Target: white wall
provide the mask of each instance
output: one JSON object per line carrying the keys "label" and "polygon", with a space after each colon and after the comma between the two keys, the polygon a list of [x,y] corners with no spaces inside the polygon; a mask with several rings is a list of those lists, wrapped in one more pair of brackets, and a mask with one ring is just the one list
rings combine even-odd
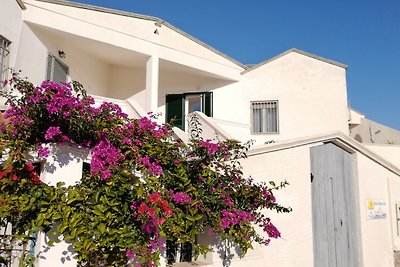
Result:
{"label": "white wall", "polygon": [[157,54],[160,58],[188,66],[193,66],[206,72],[215,73],[234,79],[238,78],[243,68],[212,51],[165,26],[159,28],[159,34],[153,34],[158,27],[155,25],[155,21],[127,16],[111,14],[106,12],[100,12],[86,9],[29,0],[27,0],[26,4],[28,8],[25,18],[29,22],[48,27],[74,34],[98,41],[110,44],[147,55],[152,55]]}
{"label": "white wall", "polygon": [[[146,75],[144,67],[143,69],[121,66],[111,65],[109,71],[110,77],[108,85],[109,91],[109,96],[113,98],[122,99],[126,99],[133,96],[134,100],[139,103],[145,103],[144,95],[144,91],[146,87],[146,83],[145,79]],[[143,98],[138,96],[143,93]]]}
{"label": "white wall", "polygon": [[[82,172],[83,162],[88,156],[88,151],[85,149],[80,149],[66,145],[61,145],[57,147],[53,147],[51,154],[45,161],[43,170],[41,174],[41,180],[47,184],[55,186],[59,182],[64,182],[67,187],[76,184],[82,177]],[[46,237],[44,233],[39,233],[36,245],[36,253],[41,252],[38,258],[38,266],[60,266],[77,267],[77,261],[73,257],[73,249],[70,243],[63,242],[55,244],[50,249],[46,249],[49,237]]]}
{"label": "white wall", "polygon": [[16,0],[1,0],[0,17],[1,18],[0,23],[0,33],[3,37],[12,42],[11,47],[10,66],[13,67],[15,63],[16,52],[18,51],[19,42],[19,38],[21,30],[22,20],[22,10]]}
{"label": "white wall", "polygon": [[[393,253],[396,244],[397,248],[400,244],[400,238],[394,234],[394,229],[395,224],[394,215],[394,206],[395,202],[400,200],[400,177],[392,173],[386,169],[370,160],[366,156],[358,155],[358,165],[359,197],[360,213],[360,217],[363,249],[364,267],[378,267],[393,266],[394,262]],[[367,205],[369,200],[378,200],[386,203],[387,218],[382,219],[375,219],[371,220],[367,219]]]}
{"label": "white wall", "polygon": [[[19,39],[21,30],[22,18],[22,10],[16,0],[2,0],[0,7],[0,35],[6,39],[11,42],[10,48],[9,63],[8,67],[15,68],[15,61],[19,45]],[[5,99],[0,98],[0,108],[3,109],[5,108]],[[9,76],[4,78],[10,78],[12,75],[8,75]]]}
{"label": "white wall", "polygon": [[294,52],[290,52],[255,69],[245,73],[240,82],[215,90],[214,104],[215,116],[218,119],[231,120],[250,125],[250,101],[279,100],[279,134],[266,134],[252,135],[251,137],[261,143],[270,140],[283,140],[329,132],[338,131],[348,134],[348,114],[345,69],[341,67]]}
{"label": "white wall", "polygon": [[254,256],[250,255],[242,260],[235,259],[231,267],[241,266],[245,267],[252,266],[287,267],[300,266],[313,266],[312,214],[311,199],[310,168],[310,154],[308,146],[301,147],[278,151],[249,157],[248,160],[243,160],[244,173],[251,176],[257,181],[263,181],[267,182],[271,180],[278,182],[286,180],[291,184],[276,193],[277,202],[291,207],[294,210],[288,214],[276,214],[273,212],[266,212],[270,216],[273,222],[282,233],[282,239],[272,240],[269,246],[261,249],[255,253],[260,253],[261,257]]}
{"label": "white wall", "polygon": [[396,144],[364,144],[365,148],[366,147],[378,155],[394,165],[395,166],[400,169],[400,145]]}
{"label": "white wall", "polygon": [[[278,203],[291,206],[294,210],[288,214],[271,214],[271,218],[281,232],[283,239],[279,240],[272,240],[270,246],[261,250],[262,258],[245,257],[244,261],[234,260],[232,267],[249,265],[258,266],[313,266],[313,246],[311,192],[310,173],[310,145],[304,145],[299,147],[273,151],[251,156],[242,163],[246,174],[250,174],[258,181],[281,181],[286,179],[290,185],[276,194]],[[359,152],[355,152],[357,156],[356,178],[359,182],[356,191],[360,212],[359,216],[361,235],[361,246],[364,267],[379,267],[394,266],[393,250],[400,250],[400,236],[397,232],[397,222],[395,204],[400,202],[400,176],[390,171],[375,161]],[[383,201],[386,205],[387,216],[383,219],[367,219],[368,200]]]}
{"label": "white wall", "polygon": [[15,66],[17,70],[21,70],[22,77],[27,77],[29,81],[35,84],[39,84],[46,79],[47,58],[48,54],[48,50],[44,44],[40,40],[24,22],[22,28],[20,43],[16,60]]}
{"label": "white wall", "polygon": [[376,144],[389,145],[387,144],[396,145],[400,145],[400,131],[397,130],[368,119],[366,118],[360,118],[360,123],[351,127],[350,130],[350,136],[356,140],[361,143],[368,144],[372,144],[370,143]]}

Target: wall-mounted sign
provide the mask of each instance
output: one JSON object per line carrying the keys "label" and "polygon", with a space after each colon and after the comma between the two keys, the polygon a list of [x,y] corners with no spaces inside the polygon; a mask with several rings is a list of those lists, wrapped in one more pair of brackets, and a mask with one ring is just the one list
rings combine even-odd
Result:
{"label": "wall-mounted sign", "polygon": [[386,204],[384,201],[378,200],[368,200],[367,203],[367,219],[371,220],[374,219],[385,219],[387,215],[386,208]]}

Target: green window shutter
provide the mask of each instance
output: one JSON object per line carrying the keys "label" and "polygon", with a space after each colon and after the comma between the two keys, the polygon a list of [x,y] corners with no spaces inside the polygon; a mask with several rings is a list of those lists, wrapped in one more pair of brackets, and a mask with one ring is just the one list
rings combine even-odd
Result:
{"label": "green window shutter", "polygon": [[203,94],[203,108],[204,114],[210,117],[214,116],[213,115],[213,101],[212,92],[207,92]]}
{"label": "green window shutter", "polygon": [[173,125],[183,130],[185,129],[184,116],[185,115],[184,108],[184,96],[181,94],[171,94],[166,96],[166,121],[167,123],[171,122],[172,118],[174,120]]}

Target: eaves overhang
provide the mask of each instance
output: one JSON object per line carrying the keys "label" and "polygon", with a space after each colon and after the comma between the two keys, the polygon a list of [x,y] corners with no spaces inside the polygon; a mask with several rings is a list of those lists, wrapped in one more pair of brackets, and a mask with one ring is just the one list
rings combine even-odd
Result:
{"label": "eaves overhang", "polygon": [[285,141],[277,143],[262,145],[249,150],[247,153],[248,157],[284,150],[305,146],[312,146],[325,143],[332,143],[340,147],[346,151],[350,153],[359,153],[393,173],[400,176],[400,169],[367,148],[353,139],[347,136],[341,132],[335,132],[328,134],[302,138],[298,139]]}
{"label": "eaves overhang", "polygon": [[26,10],[26,7],[24,3],[23,4],[23,0],[16,0],[16,1],[22,10]]}
{"label": "eaves overhang", "polygon": [[278,59],[290,53],[294,52],[314,59],[342,68],[347,69],[348,66],[344,64],[328,59],[319,56],[300,50],[296,48],[292,48],[278,55],[264,61],[258,64],[252,65],[250,66],[252,67],[247,66],[247,69],[240,74],[244,74],[260,67]]}
{"label": "eaves overhang", "polygon": [[236,65],[244,70],[247,68],[245,65],[223,53],[220,51],[205,43],[185,32],[177,28],[171,24],[159,18],[135,13],[106,8],[75,2],[73,2],[62,0],[34,0],[36,1],[54,4],[61,5],[89,10],[94,11],[107,13],[122,16],[129,17],[151,21],[153,21],[159,26],[163,25],[196,43],[202,46],[216,54],[230,61]]}

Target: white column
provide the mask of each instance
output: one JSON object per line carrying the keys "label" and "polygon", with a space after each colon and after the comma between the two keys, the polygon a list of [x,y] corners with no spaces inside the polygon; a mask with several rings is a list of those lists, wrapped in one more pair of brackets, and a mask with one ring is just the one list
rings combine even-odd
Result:
{"label": "white column", "polygon": [[148,59],[146,66],[146,80],[145,103],[145,111],[148,112],[153,111],[151,112],[157,113],[158,103],[158,95],[159,73],[159,60],[158,56],[154,55]]}

